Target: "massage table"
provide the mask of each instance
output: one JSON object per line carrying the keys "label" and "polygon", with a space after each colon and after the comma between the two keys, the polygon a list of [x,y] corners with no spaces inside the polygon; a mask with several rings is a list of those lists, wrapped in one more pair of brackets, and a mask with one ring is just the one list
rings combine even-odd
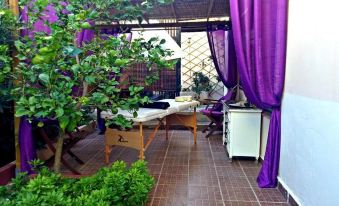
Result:
{"label": "massage table", "polygon": [[[105,133],[105,160],[107,165],[109,162],[109,157],[113,146],[123,146],[132,148],[136,149],[140,151],[139,159],[145,159],[144,153],[149,146],[153,140],[155,136],[161,125],[165,124],[166,135],[166,139],[168,139],[168,134],[169,126],[175,123],[179,123],[184,126],[188,128],[193,134],[194,138],[194,144],[196,144],[197,138],[197,125],[196,108],[199,104],[199,101],[183,102],[177,102],[173,99],[165,99],[161,102],[167,102],[171,105],[166,109],[162,109],[140,108],[138,111],[138,115],[135,119],[132,114],[128,111],[119,109],[117,113],[123,115],[127,119],[132,120],[133,122],[138,124],[138,130],[124,131],[108,128]],[[148,138],[146,144],[144,144],[144,138],[143,123],[147,122],[153,120],[158,120],[158,123]],[[102,111],[100,115],[102,119],[109,119],[115,117],[109,112]],[[178,113],[188,109],[193,109],[193,114],[180,114]]]}

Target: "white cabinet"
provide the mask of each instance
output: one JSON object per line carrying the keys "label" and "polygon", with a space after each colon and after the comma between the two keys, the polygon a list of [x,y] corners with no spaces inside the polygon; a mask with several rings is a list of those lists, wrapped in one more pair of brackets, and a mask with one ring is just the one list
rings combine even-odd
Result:
{"label": "white cabinet", "polygon": [[226,105],[224,105],[224,115],[223,142],[227,150],[230,159],[234,156],[251,157],[255,157],[258,161],[260,150],[260,143],[261,121],[261,114],[262,110],[259,109],[245,108],[238,109],[230,108]]}

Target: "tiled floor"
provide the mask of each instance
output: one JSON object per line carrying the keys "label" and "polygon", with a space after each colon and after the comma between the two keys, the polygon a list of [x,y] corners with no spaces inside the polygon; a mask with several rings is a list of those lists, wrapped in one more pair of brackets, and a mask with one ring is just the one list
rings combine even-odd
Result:
{"label": "tiled floor", "polygon": [[[157,206],[162,206],[171,205],[175,206],[188,205],[201,205],[212,206],[217,205],[252,206],[263,205],[261,206],[277,205],[281,206],[288,205],[283,196],[278,189],[258,189],[256,181],[256,177],[259,171],[260,165],[258,165],[252,160],[233,160],[233,162],[228,161],[225,155],[224,149],[221,143],[221,136],[212,136],[207,140],[202,133],[198,133],[198,140],[195,146],[193,142],[193,136],[190,132],[182,130],[175,130],[171,132],[169,140],[165,140],[164,131],[159,131],[155,139],[146,152],[146,158],[151,174],[155,177],[156,183],[149,197],[148,205]],[[92,173],[104,165],[104,145],[103,136],[94,134],[79,143],[73,150],[79,157],[87,163],[84,165],[79,165],[73,161],[69,160],[77,169],[83,173]],[[129,163],[137,160],[138,151],[121,147],[115,147],[111,154],[111,161],[118,160],[123,160]]]}

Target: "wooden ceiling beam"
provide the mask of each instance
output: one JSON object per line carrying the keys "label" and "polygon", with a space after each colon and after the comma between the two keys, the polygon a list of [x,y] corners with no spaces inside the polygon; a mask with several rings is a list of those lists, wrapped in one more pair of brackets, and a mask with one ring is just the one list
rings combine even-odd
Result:
{"label": "wooden ceiling beam", "polygon": [[176,22],[178,22],[178,16],[176,10],[174,6],[174,2],[172,2],[171,5],[172,12],[175,18]]}
{"label": "wooden ceiling beam", "polygon": [[207,12],[207,20],[208,22],[210,17],[214,4],[215,0],[209,0],[209,4]]}
{"label": "wooden ceiling beam", "polygon": [[99,28],[105,29],[120,28],[156,28],[175,27],[184,27],[188,28],[201,27],[206,27],[210,25],[226,25],[230,26],[230,21],[202,21],[200,22],[176,22],[160,23],[140,24],[97,24],[96,27]]}

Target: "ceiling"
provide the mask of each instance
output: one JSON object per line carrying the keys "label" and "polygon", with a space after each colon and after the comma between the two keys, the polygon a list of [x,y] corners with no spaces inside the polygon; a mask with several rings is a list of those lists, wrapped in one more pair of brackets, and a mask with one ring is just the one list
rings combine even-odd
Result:
{"label": "ceiling", "polygon": [[182,21],[201,19],[220,18],[225,17],[229,17],[229,0],[173,0],[175,1],[171,4],[154,8],[152,12],[148,16],[149,19],[173,19],[177,21],[177,22]]}

